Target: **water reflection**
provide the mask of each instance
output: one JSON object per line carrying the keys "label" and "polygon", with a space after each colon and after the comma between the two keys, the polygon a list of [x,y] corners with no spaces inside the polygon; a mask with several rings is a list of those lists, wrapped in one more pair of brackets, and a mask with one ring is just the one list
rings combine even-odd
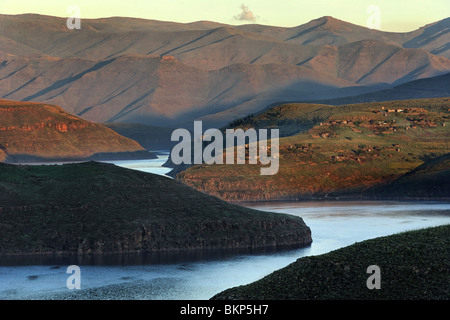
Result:
{"label": "water reflection", "polygon": [[267,255],[287,253],[291,253],[301,248],[305,248],[305,246],[288,246],[281,248],[258,248],[250,249],[242,248],[238,249],[208,250],[193,250],[189,252],[165,252],[126,254],[77,255],[24,255],[0,256],[0,266],[16,266],[39,265],[45,266],[62,265],[80,265],[103,266],[149,265],[157,265],[218,261],[241,255]]}

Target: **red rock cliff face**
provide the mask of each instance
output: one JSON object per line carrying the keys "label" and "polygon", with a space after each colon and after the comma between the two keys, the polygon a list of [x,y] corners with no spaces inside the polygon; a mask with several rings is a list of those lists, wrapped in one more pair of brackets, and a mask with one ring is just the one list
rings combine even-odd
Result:
{"label": "red rock cliff face", "polygon": [[8,131],[10,132],[15,131],[36,132],[43,131],[49,129],[53,129],[59,132],[63,132],[64,133],[69,132],[73,132],[81,130],[88,128],[94,128],[98,125],[94,123],[85,122],[75,123],[69,122],[71,123],[59,122],[55,121],[55,119],[50,119],[49,121],[43,122],[37,122],[33,124],[16,125],[4,126],[0,126],[0,131]]}
{"label": "red rock cliff face", "polygon": [[7,157],[6,153],[2,150],[0,148],[0,162],[5,161]]}
{"label": "red rock cliff face", "polygon": [[111,130],[99,124],[87,121],[64,111],[61,107],[37,103],[0,100],[0,150],[0,162],[6,159],[20,161],[21,157],[29,158],[35,157],[43,159],[81,159],[90,157],[96,154],[108,154],[138,152],[146,152],[136,141],[124,137]]}

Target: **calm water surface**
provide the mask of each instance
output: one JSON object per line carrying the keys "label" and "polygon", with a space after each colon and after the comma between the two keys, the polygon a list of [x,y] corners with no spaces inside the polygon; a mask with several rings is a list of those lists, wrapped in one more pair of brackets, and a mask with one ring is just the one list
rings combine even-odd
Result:
{"label": "calm water surface", "polygon": [[66,285],[67,278],[66,269],[70,262],[45,262],[35,263],[27,261],[25,266],[17,260],[12,264],[4,259],[0,263],[0,299],[118,299],[191,300],[208,299],[218,292],[231,287],[252,282],[295,261],[302,256],[322,254],[363,240],[404,231],[450,223],[450,204],[434,202],[306,202],[302,203],[285,203],[252,205],[252,207],[263,210],[287,213],[301,216],[312,230],[313,244],[309,247],[275,253],[257,254],[239,254],[216,257],[192,258],[184,257],[174,261],[172,257],[167,261],[160,257],[154,260],[128,260],[120,262],[103,264],[92,263],[80,264],[81,272],[81,290],[69,290]]}
{"label": "calm water surface", "polygon": [[167,173],[171,171],[171,168],[162,167],[167,160],[169,156],[169,151],[153,151],[158,158],[157,159],[139,160],[134,160],[112,161],[104,161],[102,162],[111,163],[126,168],[145,172],[149,173],[153,173],[166,176]]}

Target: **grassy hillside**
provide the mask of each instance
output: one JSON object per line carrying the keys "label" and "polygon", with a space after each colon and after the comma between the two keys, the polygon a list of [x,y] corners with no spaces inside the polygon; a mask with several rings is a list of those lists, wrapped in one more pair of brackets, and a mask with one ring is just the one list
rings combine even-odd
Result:
{"label": "grassy hillside", "polygon": [[[282,137],[280,141],[279,170],[275,176],[261,176],[259,165],[201,165],[193,166],[177,175],[178,179],[197,189],[227,200],[286,199],[304,199],[340,196],[360,196],[375,186],[382,185],[397,179],[410,172],[427,161],[450,152],[449,140],[450,136],[450,98],[437,98],[334,106],[313,104],[286,104],[275,106],[260,114],[244,118],[231,124],[231,128],[278,128]],[[436,188],[448,187],[449,181],[441,179]],[[442,167],[438,170],[448,170],[448,162]],[[431,197],[439,197],[443,194],[427,194]]]}
{"label": "grassy hillside", "polygon": [[148,152],[137,142],[125,137],[102,125],[87,121],[66,112],[60,107],[41,103],[0,100],[0,157],[0,161],[16,162],[25,161],[79,160],[88,159],[148,158],[156,157]]}
{"label": "grassy hillside", "polygon": [[[448,300],[450,296],[450,225],[443,226],[407,232],[365,241],[322,255],[301,258],[288,266],[269,275],[260,280],[248,285],[229,289],[216,295],[212,299],[259,299],[266,300],[277,299],[282,300],[293,299],[300,300],[307,299],[315,300],[324,299],[328,300],[351,299],[400,300],[426,300],[433,299]],[[380,269],[380,289],[368,290],[366,282],[371,274],[367,274],[367,268],[371,265],[377,265]]]}
{"label": "grassy hillside", "polygon": [[94,254],[174,251],[210,249],[235,249],[276,248],[311,244],[311,232],[301,218],[283,214],[267,213],[230,204],[192,189],[172,179],[102,163],[88,162],[76,164],[41,166],[24,166],[0,164],[0,254]]}

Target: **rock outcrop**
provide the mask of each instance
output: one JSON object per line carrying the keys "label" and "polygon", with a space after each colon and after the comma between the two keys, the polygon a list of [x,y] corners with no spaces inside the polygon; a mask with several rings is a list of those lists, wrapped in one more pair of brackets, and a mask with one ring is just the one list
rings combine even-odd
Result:
{"label": "rock outcrop", "polygon": [[82,119],[64,111],[62,107],[40,103],[0,100],[0,156],[0,161],[16,162],[27,161],[35,161],[103,159],[154,158],[156,157],[147,151],[135,141],[125,137],[102,125]]}

